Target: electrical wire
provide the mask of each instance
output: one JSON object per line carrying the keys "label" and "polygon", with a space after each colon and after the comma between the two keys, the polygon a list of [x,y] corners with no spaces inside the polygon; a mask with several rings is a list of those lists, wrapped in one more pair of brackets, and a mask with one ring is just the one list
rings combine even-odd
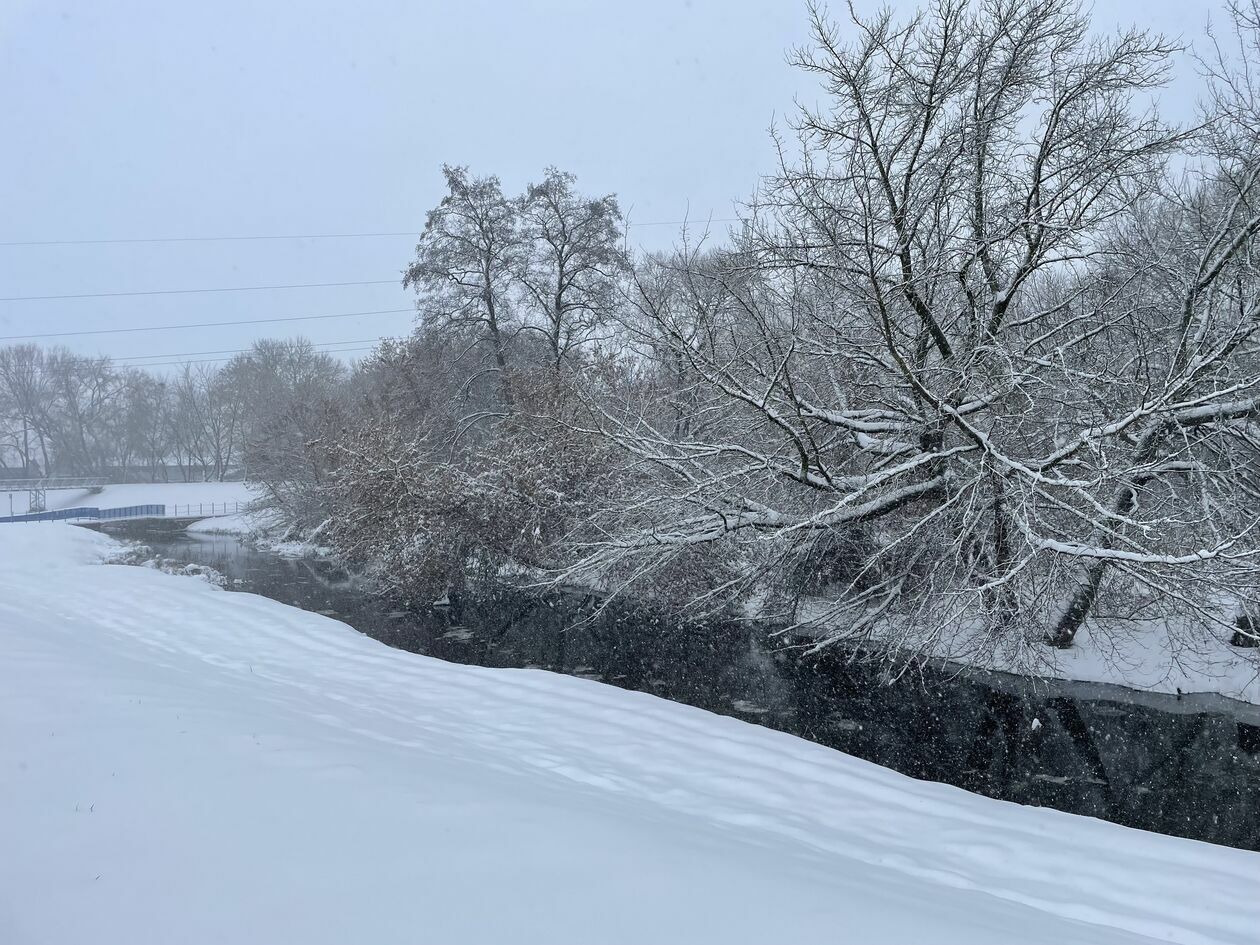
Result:
{"label": "electrical wire", "polygon": [[[417,237],[416,230],[375,232],[262,235],[191,236],[122,238],[36,240],[17,240],[0,242],[0,247],[145,244],[250,241],[313,240],[376,238]],[[685,220],[626,222],[626,227],[670,226],[701,222],[710,223],[726,223],[739,222],[739,218],[709,218],[702,220]]]}
{"label": "electrical wire", "polygon": [[[140,368],[147,369],[155,367],[173,366],[180,367],[187,365],[222,363],[232,360],[232,358],[211,358],[209,359],[183,360],[142,364],[125,364],[119,366],[129,368]],[[370,345],[362,347],[342,349],[335,351],[322,352],[332,354],[351,353],[374,350],[377,345]]]}
{"label": "electrical wire", "polygon": [[0,336],[0,342],[113,334],[235,326],[255,324],[269,324],[298,321],[334,319],[398,314],[415,312],[411,307],[402,309],[366,311],[358,312],[289,316],[228,321],[129,327]]}
{"label": "electrical wire", "polygon": [[[109,356],[114,363],[135,362],[151,359],[173,359],[209,355],[226,354],[231,355],[251,352],[252,348],[225,349],[193,352],[182,352],[146,355],[122,356]],[[312,343],[313,348],[329,349],[334,346],[374,344],[382,339],[379,338],[370,338],[335,342]],[[141,367],[147,366],[142,363],[126,365]]]}
{"label": "electrical wire", "polygon": [[122,297],[232,292],[257,291],[393,284],[401,284],[401,279],[395,279],[302,284],[257,286],[151,290],[57,295],[11,297],[0,298],[0,302],[19,302]]}

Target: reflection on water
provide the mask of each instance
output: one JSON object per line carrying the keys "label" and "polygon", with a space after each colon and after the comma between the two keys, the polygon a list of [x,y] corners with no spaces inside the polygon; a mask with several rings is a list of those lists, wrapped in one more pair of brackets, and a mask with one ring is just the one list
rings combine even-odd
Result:
{"label": "reflection on water", "polygon": [[783,730],[919,778],[949,783],[992,797],[1090,815],[1140,828],[1260,850],[1260,722],[1255,713],[1236,714],[1224,702],[1207,710],[1167,697],[1127,698],[1124,690],[1084,685],[1038,686],[1012,677],[932,671],[888,685],[872,667],[844,660],[836,651],[807,656],[746,625],[698,624],[646,615],[623,606],[609,608],[598,620],[579,621],[580,599],[544,603],[512,594],[457,611],[451,608],[414,608],[366,595],[345,572],[325,562],[286,558],[252,550],[230,537],[141,538],[161,557],[211,566],[229,577],[229,589],[249,591],[339,619],[389,645],[455,662],[496,667],[536,667],[604,681]]}

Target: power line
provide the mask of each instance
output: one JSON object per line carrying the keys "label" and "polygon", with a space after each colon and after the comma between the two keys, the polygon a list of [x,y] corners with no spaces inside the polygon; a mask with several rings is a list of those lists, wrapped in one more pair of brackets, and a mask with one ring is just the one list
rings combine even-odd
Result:
{"label": "power line", "polygon": [[723,223],[740,222],[741,218],[697,218],[697,219],[665,221],[631,222],[626,224],[626,226],[674,226],[689,225],[701,223]]}
{"label": "power line", "polygon": [[319,239],[337,239],[416,236],[414,230],[393,232],[259,235],[160,237],[46,240],[33,240],[0,242],[0,247],[123,244],[250,241]]}
{"label": "power line", "polygon": [[254,324],[263,324],[309,320],[317,320],[413,313],[413,308],[369,311],[358,312],[248,319],[232,321],[117,328],[20,335],[0,336],[0,341],[12,341],[83,336],[94,335],[234,326]]}
{"label": "power line", "polygon": [[401,284],[399,279],[395,279],[304,284],[257,286],[154,290],[117,292],[15,297],[0,298],[0,302],[14,302],[141,296],[253,291],[375,285],[392,284]]}
{"label": "power line", "polygon": [[[373,238],[418,237],[415,230],[374,232],[262,235],[194,236],[43,240],[21,240],[0,242],[0,247],[87,245],[107,245],[255,241],[312,240]],[[625,223],[626,227],[671,226],[700,223],[726,223],[739,222],[739,218],[704,218],[706,219],[630,222]]]}
{"label": "power line", "polygon": [[[226,354],[231,355],[251,352],[252,348],[242,349],[223,349],[193,352],[181,352],[145,355],[109,357],[112,362],[141,362],[148,359],[173,359],[209,355]],[[311,343],[314,348],[330,348],[343,345],[352,345],[373,344],[381,340],[380,338],[370,338],[335,342]],[[137,363],[128,366],[145,367],[144,363]]]}
{"label": "power line", "polygon": [[[231,358],[209,358],[211,359],[182,360],[141,364],[125,364],[119,366],[133,368],[149,368],[167,366],[179,366],[201,364],[222,363],[232,360]],[[374,350],[377,345],[370,345],[362,347],[341,349],[340,350],[323,352],[332,354],[349,353]],[[246,352],[251,349],[242,349]]]}

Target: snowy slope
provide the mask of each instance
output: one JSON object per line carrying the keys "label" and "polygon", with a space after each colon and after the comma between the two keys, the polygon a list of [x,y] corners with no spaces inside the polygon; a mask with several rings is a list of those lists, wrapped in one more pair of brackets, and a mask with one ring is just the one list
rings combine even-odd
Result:
{"label": "snowy slope", "polygon": [[1006,803],[911,779],[780,733],[596,683],[542,673],[456,666],[386,648],[327,618],[147,569],[92,564],[110,549],[109,539],[67,525],[0,531],[0,942],[375,942],[918,942],[1000,943],[1251,942],[1260,923],[1260,856]]}

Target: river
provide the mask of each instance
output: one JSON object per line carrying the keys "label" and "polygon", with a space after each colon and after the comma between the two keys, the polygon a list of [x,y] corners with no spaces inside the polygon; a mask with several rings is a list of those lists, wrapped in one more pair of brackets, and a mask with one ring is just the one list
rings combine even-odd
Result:
{"label": "river", "polygon": [[227,536],[133,535],[164,559],[210,566],[229,578],[229,590],[252,592],[335,618],[390,646],[454,662],[496,667],[532,667],[561,672],[641,691],[788,732],[918,778],[944,782],[991,797],[1093,816],[1130,826],[1260,851],[1260,710],[1219,698],[1184,699],[1086,683],[1044,683],[1003,675],[932,667],[890,683],[876,667],[828,651],[814,656],[774,640],[748,624],[703,624],[649,617],[626,608],[610,608],[599,620],[575,620],[578,602],[547,604],[510,593],[458,614],[447,608],[411,608],[370,596],[351,576],[326,561],[288,558],[255,550]]}

